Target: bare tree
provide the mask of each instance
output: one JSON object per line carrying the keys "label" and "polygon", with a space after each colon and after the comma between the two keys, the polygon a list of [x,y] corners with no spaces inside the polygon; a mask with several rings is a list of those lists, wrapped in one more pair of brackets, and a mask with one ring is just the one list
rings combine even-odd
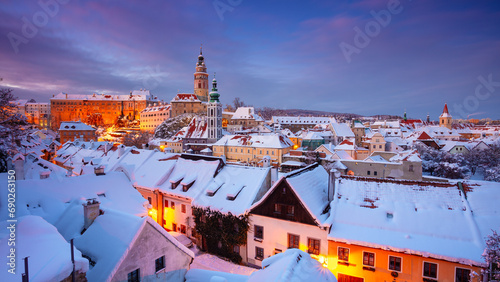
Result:
{"label": "bare tree", "polygon": [[16,100],[12,93],[12,89],[1,88],[0,91],[0,172],[3,172],[7,170],[7,157],[13,155],[17,152],[19,147],[18,144],[25,133],[23,126],[27,124],[25,117],[17,112],[17,108],[15,104],[10,102]]}
{"label": "bare tree", "polygon": [[246,106],[246,105],[239,97],[235,97],[237,98],[234,98],[233,103],[235,109],[237,109],[237,108]]}
{"label": "bare tree", "polygon": [[132,132],[128,133],[123,137],[123,141],[122,143],[126,146],[134,146],[141,149],[143,144],[147,144],[149,142],[151,138],[151,134],[149,132],[145,131],[139,131],[137,132]]}

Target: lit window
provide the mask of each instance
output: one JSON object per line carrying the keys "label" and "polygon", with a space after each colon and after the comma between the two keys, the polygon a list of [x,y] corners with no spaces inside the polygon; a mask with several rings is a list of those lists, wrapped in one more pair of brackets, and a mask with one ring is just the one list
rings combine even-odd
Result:
{"label": "lit window", "polygon": [[299,248],[299,239],[300,239],[299,235],[296,235],[288,233],[288,248]]}
{"label": "lit window", "polygon": [[174,211],[175,209],[175,202],[172,201],[171,203],[171,207]]}
{"label": "lit window", "polygon": [[310,254],[319,255],[320,251],[320,240],[316,239],[308,238],[308,253]]}
{"label": "lit window", "polygon": [[389,256],[389,270],[391,270],[401,272],[401,267],[402,259],[399,257]]}
{"label": "lit window", "polygon": [[347,248],[342,247],[338,247],[338,259],[342,261],[347,262],[349,259],[349,249]]}

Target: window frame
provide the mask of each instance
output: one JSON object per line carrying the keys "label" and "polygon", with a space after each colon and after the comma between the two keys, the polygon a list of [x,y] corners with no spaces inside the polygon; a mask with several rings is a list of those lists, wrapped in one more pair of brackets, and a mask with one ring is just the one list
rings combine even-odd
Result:
{"label": "window frame", "polygon": [[[130,282],[140,282],[140,268],[138,268],[132,271],[127,274],[127,281]],[[137,275],[136,277],[132,277],[135,275],[132,273],[137,273]]]}
{"label": "window frame", "polygon": [[[264,226],[258,225],[254,225],[254,240],[262,242],[264,238]],[[261,237],[259,237],[257,236],[258,232],[256,231],[259,229],[261,229]]]}
{"label": "window frame", "polygon": [[[422,277],[430,279],[438,280],[439,272],[439,265],[440,264],[427,261],[423,261],[422,264]],[[426,263],[436,265],[436,277],[428,276],[426,276],[425,271],[425,265]]]}
{"label": "window frame", "polygon": [[[155,273],[157,273],[165,269],[166,267],[165,261],[165,257],[164,255],[160,257],[155,260]],[[159,264],[160,260],[162,264],[161,263],[160,268],[158,268]]]}
{"label": "window frame", "polygon": [[[364,251],[362,253],[363,257],[362,261],[362,265],[366,267],[370,267],[374,268],[375,267],[376,257],[376,253],[372,252]],[[373,265],[365,264],[365,254],[373,254]]]}
{"label": "window frame", "polygon": [[458,282],[456,281],[461,282],[457,280],[457,271],[458,269],[465,270],[469,271],[469,279],[466,281],[471,281],[470,278],[470,273],[472,273],[472,269],[464,268],[455,266],[457,267],[455,267],[454,276],[454,281],[456,282]]}
{"label": "window frame", "polygon": [[[307,236],[308,242],[308,249],[307,251],[309,254],[318,255],[321,253],[321,240],[316,238],[308,237]],[[315,248],[316,246],[316,244],[314,244],[312,250],[311,247],[311,243],[314,243],[314,241],[317,241],[317,249]],[[317,250],[317,254],[316,252]]]}
{"label": "window frame", "polygon": [[[295,248],[299,249],[300,245],[300,235],[295,234],[291,233],[287,233],[288,249]],[[292,247],[290,243],[292,237],[295,238],[296,236],[297,240],[297,244],[295,246],[295,241],[294,239],[294,244]]]}
{"label": "window frame", "polygon": [[[341,262],[348,263],[349,261],[350,249],[345,247],[339,246],[337,248],[337,257],[339,262]],[[347,259],[345,259],[340,257],[340,249],[348,250],[347,251]],[[343,255],[345,255],[344,253]]]}
{"label": "window frame", "polygon": [[[255,259],[262,261],[264,258],[264,249],[261,247],[256,246],[255,249]],[[259,253],[263,254],[261,255],[263,256],[259,256]]]}
{"label": "window frame", "polygon": [[[403,268],[402,265],[403,267],[403,258],[401,257],[389,255],[388,258],[388,270],[397,272],[401,273]],[[398,258],[400,259],[400,270],[391,269],[390,267],[391,263],[391,257]]]}

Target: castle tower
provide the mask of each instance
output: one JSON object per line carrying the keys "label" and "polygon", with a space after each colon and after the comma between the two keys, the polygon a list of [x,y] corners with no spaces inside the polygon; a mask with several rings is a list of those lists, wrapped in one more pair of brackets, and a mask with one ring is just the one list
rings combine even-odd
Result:
{"label": "castle tower", "polygon": [[212,83],[213,87],[210,93],[210,99],[207,106],[207,114],[208,124],[207,128],[208,132],[208,142],[213,143],[222,138],[222,105],[219,100],[219,96],[217,88],[217,82],[214,74],[214,78]]}
{"label": "castle tower", "polygon": [[440,126],[445,127],[451,130],[452,128],[452,116],[449,114],[447,105],[446,102],[443,111],[439,118],[440,124]]}
{"label": "castle tower", "polygon": [[198,61],[196,65],[196,70],[194,74],[194,94],[203,102],[209,101],[208,100],[208,75],[207,70],[202,53],[202,49],[200,46],[200,54],[198,57]]}

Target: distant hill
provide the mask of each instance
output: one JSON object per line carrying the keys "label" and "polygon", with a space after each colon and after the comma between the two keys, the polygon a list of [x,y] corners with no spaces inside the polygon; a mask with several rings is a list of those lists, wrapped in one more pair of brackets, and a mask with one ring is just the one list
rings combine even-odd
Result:
{"label": "distant hill", "polygon": [[[256,110],[264,119],[269,120],[274,116],[332,116],[339,120],[343,120],[360,119],[364,117],[360,115],[352,113],[344,113],[321,111],[314,110],[296,109],[278,109],[265,107],[263,108],[256,108]],[[385,120],[396,119],[401,119],[401,116],[387,115],[375,115],[370,118]]]}

